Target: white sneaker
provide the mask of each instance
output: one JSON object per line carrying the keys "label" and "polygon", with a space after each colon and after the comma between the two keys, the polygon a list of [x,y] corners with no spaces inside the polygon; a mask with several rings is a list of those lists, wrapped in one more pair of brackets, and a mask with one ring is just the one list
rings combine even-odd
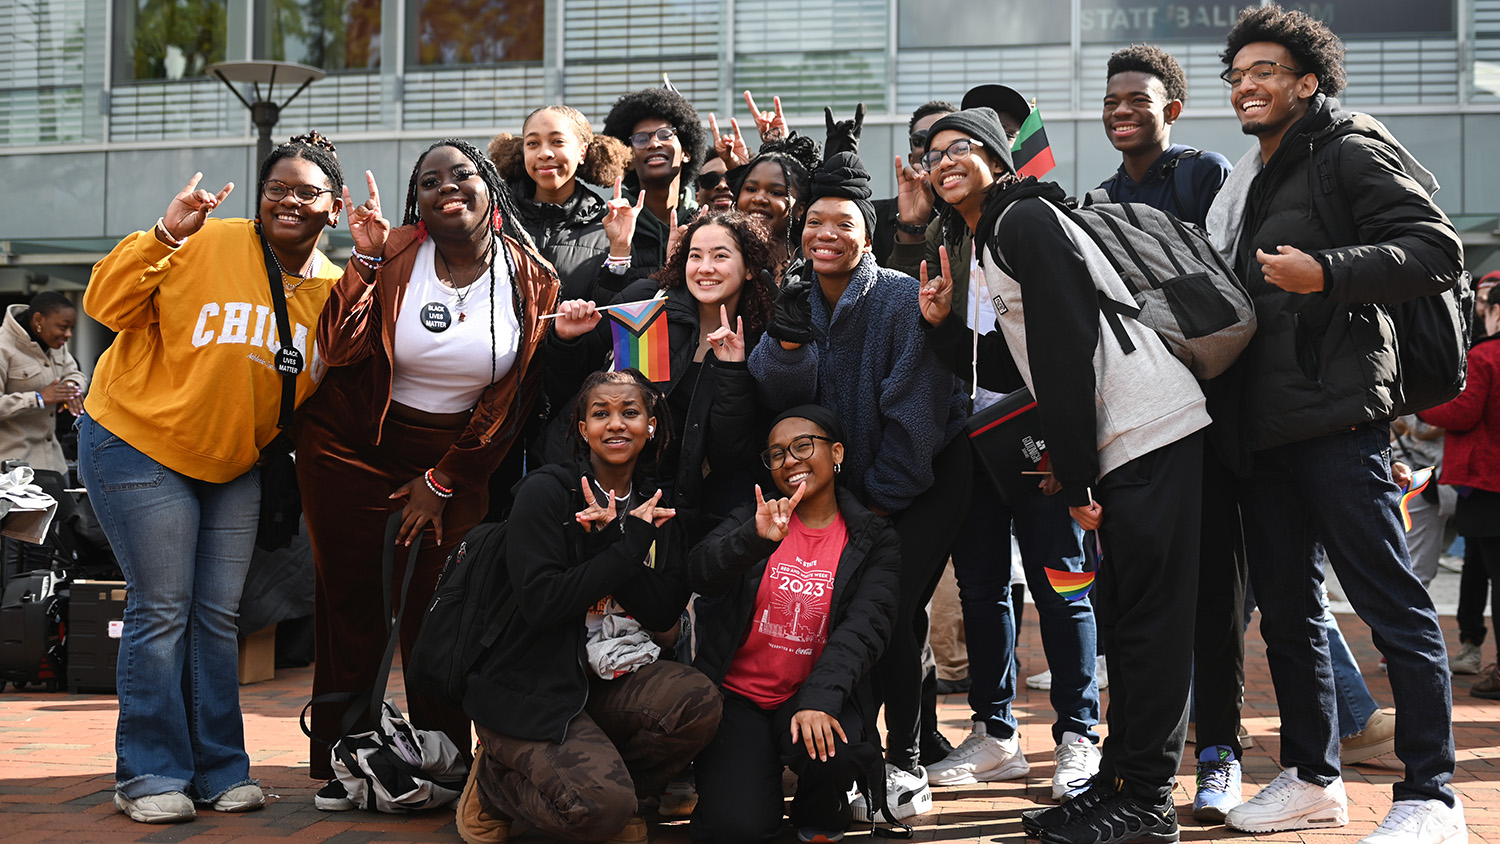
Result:
{"label": "white sneaker", "polygon": [[1437,800],[1407,800],[1395,802],[1383,821],[1375,831],[1361,839],[1360,844],[1466,844],[1468,837],[1462,805],[1456,794],[1452,808]]}
{"label": "white sneaker", "polygon": [[974,722],[968,737],[944,759],[928,767],[927,776],[930,783],[938,785],[953,785],[1006,780],[1024,776],[1029,772],[1030,766],[1021,749],[1016,735],[1003,739],[988,735],[985,722]]}
{"label": "white sneaker", "polygon": [[1098,689],[1102,691],[1108,688],[1109,682],[1106,659],[1103,654],[1098,654],[1096,661],[1096,677]]}
{"label": "white sneaker", "polygon": [[[920,766],[910,773],[886,762],[886,777],[887,805],[897,821],[932,811],[932,800],[927,771]],[[854,821],[865,823],[887,823],[892,821],[879,811],[872,813],[862,794],[856,789],[850,793],[850,807]]]}
{"label": "white sneaker", "polygon": [[1061,743],[1054,750],[1055,768],[1052,780],[1052,795],[1054,800],[1061,802],[1079,794],[1088,787],[1092,778],[1098,773],[1101,754],[1097,747],[1084,736],[1073,732],[1064,732]]}
{"label": "white sneaker", "polygon": [[1228,811],[1224,819],[1229,828],[1244,832],[1263,833],[1301,829],[1345,826],[1348,820],[1346,795],[1342,779],[1336,779],[1327,786],[1321,787],[1298,779],[1296,767],[1284,770],[1252,798]]}
{"label": "white sneaker", "polygon": [[1045,691],[1049,691],[1052,683],[1052,677],[1050,669],[1039,674],[1028,676],[1025,680],[1025,684],[1028,688]]}
{"label": "white sneaker", "polygon": [[1482,651],[1480,646],[1469,642],[1463,642],[1457,654],[1449,657],[1450,673],[1455,674],[1478,674],[1482,667]]}
{"label": "white sneaker", "polygon": [[132,820],[143,823],[176,823],[194,820],[196,816],[196,809],[191,799],[181,791],[147,795],[132,799],[117,791],[114,794],[114,804],[119,811],[128,815]]}
{"label": "white sneaker", "polygon": [[235,787],[227,791],[211,804],[214,811],[233,813],[252,811],[262,808],[266,805],[265,795],[259,785],[253,783]]}

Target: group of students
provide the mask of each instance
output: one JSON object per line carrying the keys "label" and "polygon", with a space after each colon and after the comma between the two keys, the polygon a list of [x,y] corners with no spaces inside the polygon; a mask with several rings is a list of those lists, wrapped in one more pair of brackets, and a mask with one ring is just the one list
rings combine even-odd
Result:
{"label": "group of students", "polygon": [[[747,98],[763,143],[757,154],[667,87],[623,95],[597,134],[576,109],[546,105],[484,152],[454,138],[433,143],[413,165],[400,226],[388,219],[373,175],[356,205],[331,144],[314,133],[277,147],[261,166],[254,220],[212,218],[234,185],[210,193],[195,173],[153,228],[128,236],[95,269],[83,306],[119,336],[99,362],[80,422],[80,471],[131,589],[119,662],[116,807],[139,822],[173,822],[265,804],[246,755],[234,673],[235,615],[261,511],[260,451],[276,437],[284,373],[296,373],[296,464],[316,568],[314,695],[366,690],[380,671],[391,584],[379,577],[386,519],[399,512],[398,546],[421,543],[406,602],[426,607],[447,556],[480,521],[509,518],[504,555],[514,609],[482,664],[484,711],[455,710],[408,686],[411,723],[445,733],[465,754],[480,739],[456,812],[464,841],[504,842],[517,821],[568,840],[646,841],[640,807],[692,764],[694,841],[770,841],[783,825],[782,768],[799,777],[789,814],[801,841],[837,841],[854,821],[901,822],[931,807],[931,785],[1011,779],[1030,770],[1018,741],[1008,535],[1019,538],[1053,675],[1056,805],[1023,814],[1026,833],[1057,844],[1179,840],[1172,790],[1194,699],[1200,760],[1194,816],[1254,833],[1346,824],[1321,586],[1324,550],[1388,659],[1399,712],[1394,746],[1408,769],[1371,844],[1460,842],[1467,835],[1453,777],[1450,683],[1433,604],[1410,571],[1389,467],[1388,422],[1402,402],[1388,315],[1382,306],[1456,284],[1463,250],[1413,161],[1375,120],[1341,111],[1342,45],[1321,22],[1271,4],[1242,13],[1221,54],[1235,112],[1256,143],[1239,162],[1168,143],[1186,88],[1180,66],[1159,48],[1135,45],[1110,57],[1102,122],[1124,163],[1102,186],[1112,200],[1145,203],[1204,227],[1253,300],[1260,330],[1234,368],[1202,382],[1141,322],[1104,318],[1100,300],[1133,301],[1110,257],[1072,221],[1061,187],[1017,175],[1010,149],[1031,108],[1017,91],[993,84],[917,110],[895,200],[877,207],[858,148],[863,115],[828,123],[823,148]],[[1052,472],[1031,498],[1003,501],[961,433],[970,410],[1024,386],[1035,396]],[[942,739],[922,658],[930,600],[951,550],[969,636],[973,730],[957,749]],[[1239,722],[1247,580],[1255,585],[1282,719],[1282,775],[1242,803]],[[611,367],[603,306],[663,297],[669,361],[663,381]],[[1343,241],[1313,211],[1311,167],[1331,159],[1357,238]],[[354,807],[317,738],[309,755],[320,810]],[[1068,602],[1047,585],[1043,569],[1082,571],[1100,561],[1090,597]],[[334,266],[315,245],[345,215],[355,244],[347,266]],[[1107,655],[1113,687],[1101,749],[1095,650]],[[312,734],[337,732],[342,706],[313,706]],[[422,619],[410,613],[399,636],[408,659]],[[277,298],[289,313],[290,339],[277,328]]]}

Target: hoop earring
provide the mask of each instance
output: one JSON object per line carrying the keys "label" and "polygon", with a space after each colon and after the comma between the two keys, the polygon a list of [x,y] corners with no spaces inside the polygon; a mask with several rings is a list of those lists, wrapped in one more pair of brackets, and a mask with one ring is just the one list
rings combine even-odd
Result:
{"label": "hoop earring", "polygon": [[833,468],[833,470],[836,475],[840,473],[842,468],[842,463],[836,463]]}

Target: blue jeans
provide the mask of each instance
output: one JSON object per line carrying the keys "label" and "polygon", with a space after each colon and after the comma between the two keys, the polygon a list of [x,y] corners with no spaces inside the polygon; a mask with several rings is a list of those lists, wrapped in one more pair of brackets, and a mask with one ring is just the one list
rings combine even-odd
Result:
{"label": "blue jeans", "polygon": [[1081,572],[1084,564],[1081,533],[1060,496],[1034,496],[1007,506],[986,473],[976,470],[970,508],[951,550],[963,613],[970,665],[972,720],[986,722],[988,734],[1005,738],[1016,733],[1017,723],[1010,709],[1017,693],[1015,616],[1011,608],[1010,533],[1013,525],[1028,586],[1037,607],[1043,645],[1052,677],[1050,700],[1057,716],[1053,728],[1054,742],[1060,742],[1064,732],[1074,732],[1098,743],[1099,693],[1095,676],[1097,645],[1094,615],[1088,598],[1070,602],[1060,596],[1047,580],[1044,567]]}
{"label": "blue jeans", "polygon": [[1329,605],[1326,586],[1321,591],[1321,600],[1324,608],[1323,621],[1327,629],[1330,657],[1334,676],[1337,705],[1337,721],[1335,725],[1339,738],[1346,738],[1362,732],[1372,716],[1378,709],[1378,705],[1370,693],[1360,669]]}
{"label": "blue jeans", "polygon": [[132,799],[154,794],[190,790],[198,800],[212,801],[230,789],[251,782],[238,694],[236,617],[259,519],[260,481],[256,468],[222,485],[192,479],[163,466],[85,415],[79,421],[79,470],[96,513],[124,572],[129,596],[118,658],[117,791]]}
{"label": "blue jeans", "polygon": [[1397,710],[1396,753],[1405,765],[1405,779],[1393,785],[1395,800],[1436,799],[1451,805],[1454,799],[1448,786],[1455,766],[1450,678],[1444,643],[1430,596],[1412,572],[1398,511],[1400,490],[1390,479],[1389,429],[1385,424],[1363,424],[1354,428],[1257,452],[1244,508],[1251,577],[1262,615],[1262,630],[1282,721],[1281,765],[1296,768],[1302,780],[1324,785],[1340,775],[1335,684],[1322,600],[1324,546],[1352,607],[1371,629],[1374,642],[1386,659]]}

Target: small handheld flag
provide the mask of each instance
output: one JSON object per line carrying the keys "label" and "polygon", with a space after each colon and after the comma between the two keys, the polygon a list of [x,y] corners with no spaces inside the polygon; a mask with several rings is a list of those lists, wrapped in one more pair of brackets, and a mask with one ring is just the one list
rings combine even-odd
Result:
{"label": "small handheld flag", "polygon": [[1055,168],[1055,162],[1039,110],[1032,100],[1033,108],[1022,125],[1013,144],[1012,151],[1013,161],[1017,174],[1022,177],[1033,176],[1040,177]]}
{"label": "small handheld flag", "polygon": [[1411,530],[1413,524],[1409,510],[1409,504],[1412,499],[1421,494],[1431,482],[1435,471],[1435,467],[1426,467],[1412,472],[1411,479],[1407,486],[1403,488],[1400,503],[1400,512],[1406,533]]}
{"label": "small handheld flag", "polygon": [[608,313],[611,323],[614,352],[614,369],[636,368],[648,379],[654,382],[670,381],[670,370],[667,323],[663,317],[666,301],[664,296],[659,295],[654,299],[614,306]]}
{"label": "small handheld flag", "polygon": [[[1097,539],[1097,532],[1091,531],[1085,535],[1085,552],[1094,564],[1093,570],[1076,572],[1048,568],[1044,568],[1049,583],[1059,595],[1069,601],[1076,601],[1086,597],[1095,581],[1099,566],[1102,562],[1102,546]],[[1088,553],[1091,544],[1093,553]]]}

